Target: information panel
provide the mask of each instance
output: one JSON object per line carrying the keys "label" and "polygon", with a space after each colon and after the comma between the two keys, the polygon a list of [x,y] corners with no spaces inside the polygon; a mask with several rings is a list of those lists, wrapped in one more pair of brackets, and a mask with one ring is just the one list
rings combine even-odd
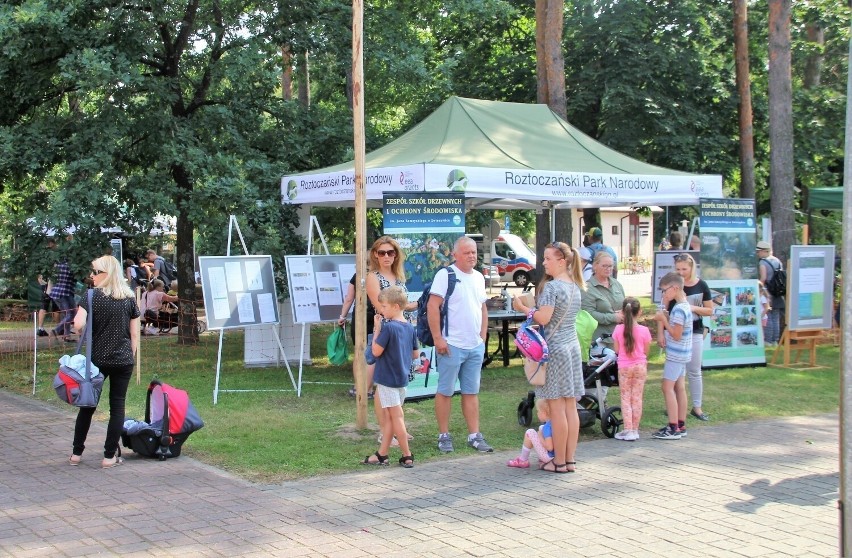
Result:
{"label": "information panel", "polygon": [[355,271],[355,256],[351,254],[341,254],[337,255],[311,255],[285,256],[285,260],[290,298],[295,324],[306,324],[333,321],[337,321],[341,313],[344,298],[349,282]]}
{"label": "information panel", "polygon": [[833,316],[834,272],[834,245],[805,245],[803,246],[791,246],[790,258],[788,268],[787,325],[790,330],[831,329]]}
{"label": "information panel", "polygon": [[271,256],[257,256],[200,256],[199,263],[204,301],[209,330],[220,329],[241,328],[265,324],[279,324],[277,297]]}

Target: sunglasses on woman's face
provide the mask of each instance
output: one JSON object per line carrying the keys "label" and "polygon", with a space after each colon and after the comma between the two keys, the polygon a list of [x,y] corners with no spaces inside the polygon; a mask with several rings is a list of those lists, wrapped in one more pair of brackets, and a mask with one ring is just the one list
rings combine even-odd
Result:
{"label": "sunglasses on woman's face", "polygon": [[396,253],[395,249],[392,249],[388,250],[376,250],[376,252],[377,256],[382,257],[395,257]]}

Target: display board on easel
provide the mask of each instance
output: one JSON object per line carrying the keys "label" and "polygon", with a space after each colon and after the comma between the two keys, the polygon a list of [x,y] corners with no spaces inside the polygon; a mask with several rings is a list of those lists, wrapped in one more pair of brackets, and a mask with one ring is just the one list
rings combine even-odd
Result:
{"label": "display board on easel", "polygon": [[[780,366],[797,369],[810,369],[823,368],[816,363],[816,344],[832,326],[834,282],[834,245],[825,246],[795,245],[790,247],[790,257],[787,270],[786,326],[779,343],[772,356],[772,365],[783,353],[783,362]],[[807,361],[800,360],[803,351],[807,353],[808,357]]]}
{"label": "display board on easel", "polygon": [[[219,392],[288,391],[284,389],[267,390],[253,389],[220,389],[223,338],[225,328],[237,328],[268,327],[274,335],[294,390],[299,390],[288,361],[276,326],[279,322],[277,300],[271,256],[250,256],[235,215],[229,217],[227,252],[225,256],[203,256],[199,258],[202,278],[202,287],[208,318],[208,329],[219,329],[216,371],[212,403],[217,404]],[[232,234],[235,229],[246,256],[231,256]]]}
{"label": "display board on easel", "polygon": [[351,278],[355,272],[355,256],[351,254],[327,255],[307,255],[285,256],[285,262],[291,306],[295,324],[307,324],[336,321],[341,314],[344,296]]}
{"label": "display board on easel", "polygon": [[199,265],[202,282],[202,288],[209,330],[247,327],[254,325],[275,324],[279,323],[276,287],[271,256],[199,256]]}

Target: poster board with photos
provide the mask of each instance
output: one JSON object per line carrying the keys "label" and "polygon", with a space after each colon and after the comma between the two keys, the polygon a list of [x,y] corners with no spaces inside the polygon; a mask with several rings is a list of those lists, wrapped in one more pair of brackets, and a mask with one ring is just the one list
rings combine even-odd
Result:
{"label": "poster board with photos", "polygon": [[271,256],[265,255],[254,256],[199,256],[199,266],[208,327],[210,330],[238,328],[279,323],[278,305],[273,266]]}
{"label": "poster board with photos", "polygon": [[285,262],[291,307],[295,324],[307,324],[337,321],[341,314],[344,297],[350,280],[355,271],[355,254],[339,254],[337,255],[301,255],[285,256]]}

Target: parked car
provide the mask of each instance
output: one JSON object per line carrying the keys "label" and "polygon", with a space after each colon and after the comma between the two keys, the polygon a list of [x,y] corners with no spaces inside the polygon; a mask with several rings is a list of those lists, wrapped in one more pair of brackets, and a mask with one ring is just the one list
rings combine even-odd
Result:
{"label": "parked car", "polygon": [[485,280],[485,284],[487,288],[498,285],[501,280],[500,272],[496,265],[484,265],[480,260],[475,267],[476,270],[483,274]]}

